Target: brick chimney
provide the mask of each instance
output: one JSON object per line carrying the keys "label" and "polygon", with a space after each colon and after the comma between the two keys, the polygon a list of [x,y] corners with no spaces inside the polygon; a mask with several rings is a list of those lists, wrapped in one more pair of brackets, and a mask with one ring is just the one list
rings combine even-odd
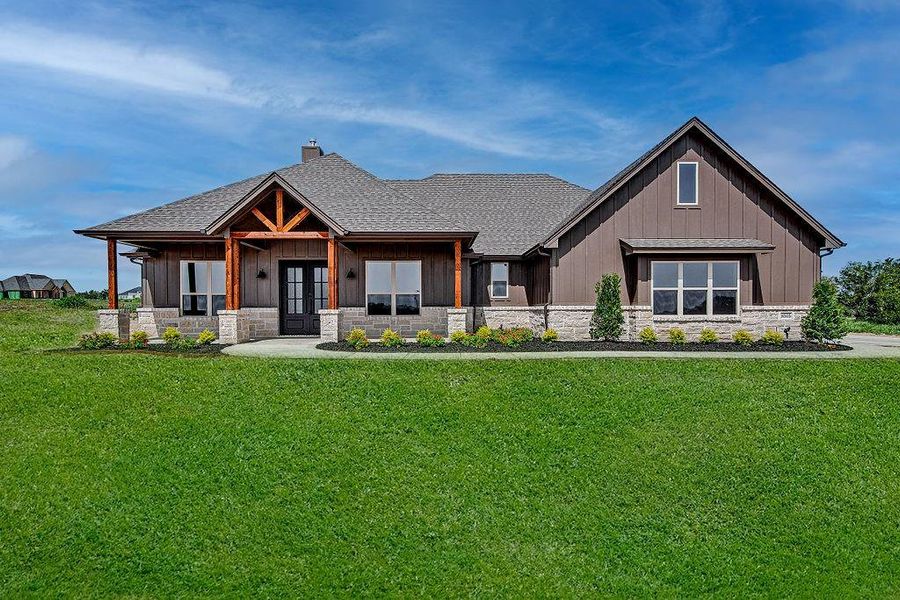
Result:
{"label": "brick chimney", "polygon": [[314,138],[309,140],[307,145],[302,146],[302,162],[305,163],[315,158],[322,156],[324,153],[317,143],[316,139]]}

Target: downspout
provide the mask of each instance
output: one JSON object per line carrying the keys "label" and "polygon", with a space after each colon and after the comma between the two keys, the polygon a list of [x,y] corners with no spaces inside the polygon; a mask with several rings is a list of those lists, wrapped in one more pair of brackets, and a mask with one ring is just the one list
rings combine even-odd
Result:
{"label": "downspout", "polygon": [[819,281],[822,277],[822,259],[833,254],[834,250],[833,248],[824,249],[824,254],[822,248],[817,252],[820,259]]}

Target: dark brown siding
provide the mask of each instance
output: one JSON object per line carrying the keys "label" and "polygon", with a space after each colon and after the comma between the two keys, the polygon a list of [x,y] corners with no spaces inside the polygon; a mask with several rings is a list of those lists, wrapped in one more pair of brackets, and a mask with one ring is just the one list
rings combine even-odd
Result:
{"label": "dark brown siding", "polygon": [[[740,167],[711,144],[694,133],[679,139],[606,201],[560,238],[551,269],[554,304],[585,305],[594,303],[593,286],[604,273],[614,272],[623,276],[623,302],[645,304],[649,302],[649,261],[624,256],[619,243],[620,238],[755,238],[776,245],[775,252],[750,256],[742,260],[742,275],[750,278],[742,284],[742,304],[752,296],[753,303],[770,305],[809,303],[812,286],[819,276],[821,237]],[[700,200],[698,207],[676,207],[676,161],[697,161],[699,165]],[[693,259],[712,258],[694,255]]]}
{"label": "dark brown siding", "polygon": [[170,244],[163,249],[157,257],[144,260],[142,270],[142,306],[147,307],[165,308],[180,307],[180,260],[224,260],[224,241],[214,243],[182,244]]}
{"label": "dark brown siding", "polygon": [[480,261],[473,268],[474,306],[517,306],[542,305],[548,303],[550,268],[550,261],[549,257],[540,256],[534,259],[524,260],[514,260],[500,261],[509,263],[509,299],[492,299],[489,294],[490,282],[490,261]]}

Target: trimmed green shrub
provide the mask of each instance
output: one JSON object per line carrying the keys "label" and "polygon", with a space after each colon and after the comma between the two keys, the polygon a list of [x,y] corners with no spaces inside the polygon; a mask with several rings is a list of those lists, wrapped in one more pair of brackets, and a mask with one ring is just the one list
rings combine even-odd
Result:
{"label": "trimmed green shrub", "polygon": [[558,333],[555,329],[549,328],[544,331],[540,339],[545,342],[553,342],[557,341],[559,337]]}
{"label": "trimmed green shrub", "polygon": [[403,345],[404,341],[400,334],[389,327],[383,331],[381,338],[381,343],[387,347],[397,347]]}
{"label": "trimmed green shrub", "polygon": [[162,335],[162,339],[168,344],[173,344],[177,342],[182,337],[180,332],[174,327],[167,327]]}
{"label": "trimmed green shrub", "polygon": [[444,338],[438,334],[434,333],[426,329],[424,330],[419,330],[416,335],[416,339],[418,344],[425,347],[432,347],[443,346],[445,342]]}
{"label": "trimmed green shrub", "polygon": [[488,341],[495,338],[495,331],[488,326],[487,325],[483,325],[476,330],[474,336]]}
{"label": "trimmed green shrub", "polygon": [[197,345],[208,345],[215,341],[217,337],[210,329],[205,329],[199,333],[197,340]]}
{"label": "trimmed green shrub", "polygon": [[450,341],[454,343],[460,343],[465,344],[469,336],[467,332],[458,330],[453,332],[450,336]]}
{"label": "trimmed green shrub", "polygon": [[738,344],[743,346],[747,346],[753,343],[754,339],[751,333],[745,329],[740,329],[735,331],[733,335],[733,341]]}
{"label": "trimmed green shrub", "polygon": [[72,295],[53,300],[55,305],[61,308],[83,308],[89,305],[88,301],[84,297]]}
{"label": "trimmed green shrub", "polygon": [[783,344],[785,340],[785,334],[773,329],[767,329],[761,337],[760,340],[763,343],[767,345],[774,345],[779,346]]}
{"label": "trimmed green shrub", "polygon": [[130,338],[130,343],[132,347],[137,348],[141,348],[146,347],[149,343],[149,336],[145,331],[137,330],[132,332]]}
{"label": "trimmed green shrub", "polygon": [[609,273],[602,276],[601,281],[595,285],[596,305],[590,323],[590,338],[595,339],[601,339],[609,341],[619,340],[624,328],[624,316],[622,311],[620,291],[621,279],[619,275],[614,273]]}
{"label": "trimmed green shrub", "polygon": [[169,343],[169,346],[174,349],[181,350],[189,350],[195,348],[198,344],[196,340],[190,338],[184,337],[180,337]]}
{"label": "trimmed green shrub", "polygon": [[530,328],[524,327],[519,327],[506,330],[502,329],[496,332],[495,340],[502,345],[509,347],[517,347],[525,343],[532,341],[534,337],[534,333]]}
{"label": "trimmed green shrub", "polygon": [[674,328],[669,329],[668,334],[669,341],[673,344],[678,345],[684,344],[687,340],[686,335],[683,329],[676,327],[672,327]]}
{"label": "trimmed green shrub", "polygon": [[801,321],[801,331],[806,339],[821,343],[828,341],[838,341],[846,335],[847,329],[842,309],[837,299],[837,292],[835,284],[830,279],[822,279],[814,286],[812,306],[807,314]]}
{"label": "trimmed green shrub", "polygon": [[369,346],[369,342],[365,330],[356,326],[353,330],[352,328],[344,340],[356,350],[360,350]]}
{"label": "trimmed green shrub", "polygon": [[709,328],[703,328],[700,333],[699,338],[699,343],[715,343],[719,341],[719,338],[717,334],[713,329]]}
{"label": "trimmed green shrub", "polygon": [[654,343],[658,341],[657,335],[653,328],[648,326],[644,328],[639,332],[638,336],[640,341],[645,344],[650,344]]}
{"label": "trimmed green shrub", "polygon": [[113,348],[118,345],[118,338],[113,334],[108,332],[100,333],[96,333],[84,334],[79,340],[78,345],[79,349],[94,350]]}

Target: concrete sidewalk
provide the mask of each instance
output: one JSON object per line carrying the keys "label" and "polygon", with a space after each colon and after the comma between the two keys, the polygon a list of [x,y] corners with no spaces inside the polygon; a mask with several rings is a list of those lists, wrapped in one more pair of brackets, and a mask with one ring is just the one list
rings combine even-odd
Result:
{"label": "concrete sidewalk", "polygon": [[279,338],[241,344],[225,348],[223,352],[230,355],[248,357],[339,359],[390,359],[413,360],[427,359],[440,360],[521,360],[572,358],[663,358],[686,359],[698,358],[783,359],[835,359],[858,358],[900,358],[900,337],[859,334],[851,334],[844,339],[844,343],[854,348],[849,351],[821,352],[676,352],[654,351],[603,351],[513,352],[479,353],[366,353],[323,351],[315,347],[320,341],[315,338]]}

